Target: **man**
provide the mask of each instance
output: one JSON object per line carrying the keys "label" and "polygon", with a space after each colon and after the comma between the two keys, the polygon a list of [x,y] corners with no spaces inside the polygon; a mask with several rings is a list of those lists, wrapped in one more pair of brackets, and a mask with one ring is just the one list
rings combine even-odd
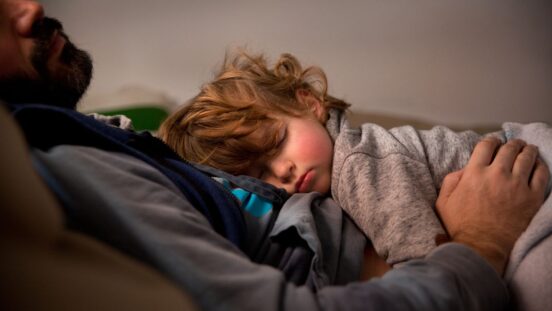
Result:
{"label": "man", "polygon": [[[62,144],[43,149],[44,137],[27,136],[38,169],[63,204],[69,226],[96,237],[154,267],[190,294],[202,309],[265,310],[287,309],[291,310],[342,309],[358,310],[431,309],[453,310],[474,309],[487,310],[504,308],[507,301],[507,292],[500,278],[514,243],[543,202],[545,185],[549,177],[546,165],[536,160],[536,150],[519,141],[510,142],[496,151],[499,144],[494,140],[485,140],[477,146],[468,166],[462,172],[451,175],[445,180],[437,206],[438,211],[453,242],[442,245],[424,259],[410,262],[386,274],[381,280],[352,283],[342,286],[306,286],[301,281],[289,282],[289,275],[269,266],[254,263],[229,231],[217,230],[227,218],[211,221],[209,215],[218,212],[211,204],[209,212],[199,211],[197,200],[185,195],[186,189],[162,172],[164,167],[150,156],[142,157],[139,153],[127,152],[129,148],[98,147],[84,138],[72,137],[71,145]],[[70,43],[57,21],[45,18],[42,7],[34,1],[20,0],[0,0],[0,98],[16,107],[26,107],[16,104],[37,102],[51,106],[69,108],[54,110],[75,120],[91,123],[72,111],[89,82],[91,75],[91,63],[89,57]],[[22,116],[14,114],[26,133],[39,131]],[[308,261],[298,259],[298,265],[310,267],[312,256],[306,256]],[[291,273],[300,266],[279,267]],[[358,234],[341,237],[344,243],[349,237],[359,239]],[[37,106],[46,113],[51,112],[47,107]],[[318,259],[326,264],[332,261],[327,258]],[[193,183],[186,186],[190,189],[199,187]],[[505,194],[515,194],[504,201]],[[176,168],[183,164],[171,162]],[[133,151],[147,151],[136,147]]]}
{"label": "man", "polygon": [[76,48],[61,30],[61,26],[58,21],[43,16],[43,9],[38,3],[30,2],[22,4],[5,1],[3,10],[5,15],[11,12],[14,17],[2,19],[2,55],[1,65],[3,71],[0,76],[3,80],[0,91],[0,95],[4,100],[12,102],[35,102],[48,103],[73,109],[88,86],[91,78],[92,68],[92,62],[87,53]]}

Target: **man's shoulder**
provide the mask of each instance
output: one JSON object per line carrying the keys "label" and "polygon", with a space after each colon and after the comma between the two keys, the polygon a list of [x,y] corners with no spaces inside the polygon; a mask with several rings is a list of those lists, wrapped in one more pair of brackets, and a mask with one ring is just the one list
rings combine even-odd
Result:
{"label": "man's shoulder", "polygon": [[[135,157],[123,153],[108,151],[93,147],[74,145],[59,145],[44,151],[33,149],[32,154],[34,158],[39,160],[43,165],[47,165],[49,169],[65,176],[75,178],[79,176],[89,176],[88,181],[100,184],[107,180],[123,184],[130,182],[130,180],[135,180],[134,185],[139,188],[148,186],[154,183],[162,186],[172,192],[180,194],[177,187],[163,174],[158,170],[147,163]],[[137,179],[144,181],[140,183],[136,182]]]}

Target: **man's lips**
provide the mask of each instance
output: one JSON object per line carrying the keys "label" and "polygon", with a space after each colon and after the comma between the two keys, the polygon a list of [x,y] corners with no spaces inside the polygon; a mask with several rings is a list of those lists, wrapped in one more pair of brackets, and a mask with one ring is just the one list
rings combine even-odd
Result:
{"label": "man's lips", "polygon": [[309,170],[299,178],[295,185],[295,189],[297,193],[302,193],[309,192],[311,189],[311,184],[315,175],[315,173],[313,170]]}
{"label": "man's lips", "polygon": [[56,30],[53,34],[51,38],[49,47],[48,52],[50,58],[53,57],[57,57],[62,52],[64,45],[65,47],[66,40],[64,36],[60,31]]}

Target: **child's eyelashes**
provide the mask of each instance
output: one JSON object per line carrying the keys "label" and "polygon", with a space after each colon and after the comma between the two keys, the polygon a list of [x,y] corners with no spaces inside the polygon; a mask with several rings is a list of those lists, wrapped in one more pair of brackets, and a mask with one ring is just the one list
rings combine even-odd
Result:
{"label": "child's eyelashes", "polygon": [[259,168],[258,177],[259,175],[258,179],[262,179],[263,180],[271,176],[272,172],[270,166],[269,168],[269,164],[265,163]]}
{"label": "child's eyelashes", "polygon": [[287,138],[288,134],[287,127],[283,127],[281,130],[280,134],[280,138],[278,142],[274,148],[276,150],[280,150],[283,146]]}
{"label": "child's eyelashes", "polygon": [[267,171],[263,164],[263,166],[258,165],[254,165],[254,166],[250,168],[246,174],[247,175],[261,180],[266,177]]}

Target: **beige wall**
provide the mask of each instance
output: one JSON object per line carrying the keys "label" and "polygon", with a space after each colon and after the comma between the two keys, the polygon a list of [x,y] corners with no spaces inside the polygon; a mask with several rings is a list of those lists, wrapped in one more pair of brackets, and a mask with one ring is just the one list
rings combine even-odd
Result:
{"label": "beige wall", "polygon": [[347,1],[289,0],[271,1],[251,0],[216,1],[212,0],[160,1],[133,0],[52,0],[43,2],[49,14],[61,18],[73,39],[93,54],[96,64],[95,79],[85,101],[93,103],[104,94],[108,94],[128,85],[147,86],[181,102],[195,93],[202,82],[207,81],[228,46],[248,45],[253,50],[267,52],[273,58],[283,52],[292,52],[308,64],[317,64],[326,69],[332,93],[351,102],[358,111],[385,113],[453,125],[476,125],[510,120],[524,122],[541,120],[552,123],[552,1],[477,0],[388,0]]}

